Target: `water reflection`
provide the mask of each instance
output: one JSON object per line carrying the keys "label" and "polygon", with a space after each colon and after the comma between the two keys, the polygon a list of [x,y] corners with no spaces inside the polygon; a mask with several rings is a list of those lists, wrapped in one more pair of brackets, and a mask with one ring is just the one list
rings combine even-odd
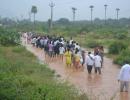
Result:
{"label": "water reflection", "polygon": [[102,82],[102,78],[101,75],[97,75],[95,74],[93,75],[88,75],[87,78],[87,85],[94,87],[99,87],[100,86]]}

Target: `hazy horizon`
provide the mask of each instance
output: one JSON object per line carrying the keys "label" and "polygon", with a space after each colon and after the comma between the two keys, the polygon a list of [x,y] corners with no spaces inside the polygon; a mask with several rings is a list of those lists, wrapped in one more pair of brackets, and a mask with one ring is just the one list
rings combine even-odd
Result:
{"label": "hazy horizon", "polygon": [[[130,18],[130,13],[129,15],[130,9],[130,5],[129,7],[130,1],[128,0],[124,0],[126,1],[120,0],[122,1],[116,0],[101,0],[97,2],[96,0],[51,0],[55,3],[54,12],[54,20],[58,20],[60,18],[67,18],[70,20],[72,20],[72,7],[76,7],[77,8],[76,15],[76,20],[90,20],[90,10],[89,6],[92,5],[94,6],[93,15],[93,19],[96,18],[104,19],[104,4],[106,4],[108,5],[107,10],[107,18],[111,18],[114,19],[116,18],[116,8],[120,8],[119,14],[119,18],[124,18],[122,17]],[[36,20],[43,21],[47,21],[50,17],[50,10],[49,3],[52,1],[48,0],[10,0],[12,1],[4,0],[0,0],[0,16],[3,17],[7,17],[17,19],[25,19],[29,18],[29,12],[31,9],[32,5],[33,5],[37,6],[38,12],[36,15]]]}

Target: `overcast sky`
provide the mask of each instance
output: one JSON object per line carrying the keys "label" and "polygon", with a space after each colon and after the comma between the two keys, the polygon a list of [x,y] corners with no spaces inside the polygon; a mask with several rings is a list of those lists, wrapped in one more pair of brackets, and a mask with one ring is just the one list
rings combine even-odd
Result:
{"label": "overcast sky", "polygon": [[[94,18],[98,18],[96,17],[103,19],[104,17],[104,4],[110,5],[108,7],[107,14],[108,18],[114,18],[116,17],[116,13],[115,9],[118,8],[120,8],[119,17],[125,17],[129,18],[130,16],[130,0],[51,0],[55,3],[54,12],[54,20],[56,20],[60,18],[67,18],[71,20],[72,20],[72,12],[71,8],[74,7],[75,7],[79,10],[76,11],[76,20],[89,20],[90,18],[90,10],[89,6],[92,5],[94,5],[94,9],[93,14]],[[38,12],[36,16],[36,20],[46,21],[47,20],[50,18],[50,10],[49,3],[52,1],[50,0],[0,0],[0,16],[4,17],[17,18],[19,19],[24,18],[29,18],[29,11],[31,10],[31,6],[33,5],[37,6],[38,10]]]}

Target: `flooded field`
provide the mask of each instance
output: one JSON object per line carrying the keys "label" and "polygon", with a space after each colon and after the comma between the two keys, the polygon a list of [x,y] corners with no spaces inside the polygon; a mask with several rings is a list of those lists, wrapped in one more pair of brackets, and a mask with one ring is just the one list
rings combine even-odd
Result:
{"label": "flooded field", "polygon": [[84,70],[80,70],[76,71],[72,68],[67,68],[65,67],[65,63],[59,60],[57,60],[45,59],[45,55],[43,50],[35,48],[30,45],[25,45],[27,49],[28,50],[34,54],[36,56],[37,56],[41,63],[46,63],[45,61],[47,61],[47,63],[51,69],[55,71],[58,76],[60,76],[61,80],[63,80],[67,81],[72,84],[78,89],[81,91],[85,92],[89,96],[90,100],[130,100],[130,98],[129,94],[124,92],[122,93],[119,92],[119,84],[117,80],[118,75],[119,71],[118,66],[113,64],[111,59],[105,57],[104,60],[104,64],[102,70],[102,75],[95,74],[93,69],[92,75],[88,75],[87,71],[84,65]]}

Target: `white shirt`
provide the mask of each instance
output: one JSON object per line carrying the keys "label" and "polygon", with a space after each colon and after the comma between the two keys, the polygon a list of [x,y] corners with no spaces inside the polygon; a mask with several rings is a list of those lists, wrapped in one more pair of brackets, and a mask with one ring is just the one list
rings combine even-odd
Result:
{"label": "white shirt", "polygon": [[70,40],[69,43],[71,45],[73,41],[74,40]]}
{"label": "white shirt", "polygon": [[101,67],[101,62],[102,60],[100,56],[98,55],[97,54],[94,58],[95,67]]}
{"label": "white shirt", "polygon": [[59,43],[59,40],[57,40],[54,42],[54,46],[58,45],[56,44]]}
{"label": "white shirt", "polygon": [[76,49],[80,50],[80,46],[79,45],[75,45],[75,49],[78,48]]}
{"label": "white shirt", "polygon": [[[86,56],[86,58],[85,58],[85,63],[86,63],[86,65],[92,65],[93,66],[94,65],[94,56],[91,53],[89,58],[89,55]],[[90,58],[90,57],[92,57]],[[91,59],[92,58],[92,59]]]}
{"label": "white shirt", "polygon": [[27,33],[24,33],[24,37],[27,38],[28,37]]}
{"label": "white shirt", "polygon": [[64,39],[65,38],[61,38],[62,42]]}
{"label": "white shirt", "polygon": [[44,39],[44,46],[48,44],[47,43],[48,39]]}
{"label": "white shirt", "polygon": [[126,64],[123,66],[122,67],[119,74],[118,79],[118,80],[123,81],[130,81],[130,65],[128,64]]}
{"label": "white shirt", "polygon": [[33,42],[35,44],[37,39],[35,38],[33,38],[32,40],[32,44]]}
{"label": "white shirt", "polygon": [[61,47],[59,48],[60,54],[64,54],[65,51],[64,47]]}
{"label": "white shirt", "polygon": [[64,45],[64,41],[63,41],[59,43],[63,44],[61,45]]}
{"label": "white shirt", "polygon": [[42,45],[44,44],[44,40],[42,39],[40,39],[41,46]]}

